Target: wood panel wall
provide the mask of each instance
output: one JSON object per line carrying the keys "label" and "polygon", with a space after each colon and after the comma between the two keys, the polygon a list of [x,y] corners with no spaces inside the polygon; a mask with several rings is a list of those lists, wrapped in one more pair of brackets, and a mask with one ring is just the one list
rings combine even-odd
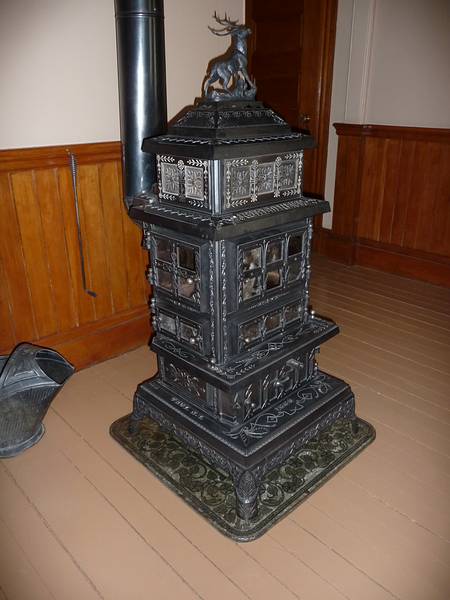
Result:
{"label": "wood panel wall", "polygon": [[[18,342],[27,341],[54,348],[62,353],[79,368],[121,353],[146,342],[150,334],[148,311],[149,289],[144,275],[148,259],[141,247],[141,231],[128,217],[122,199],[121,174],[121,148],[118,142],[0,151],[0,354],[7,354]],[[78,189],[80,217],[88,288],[96,293],[96,297],[89,296],[83,288],[75,206],[68,152],[76,156],[78,164]]]}
{"label": "wood panel wall", "polygon": [[331,257],[349,263],[356,263],[450,287],[450,130],[372,125],[335,124],[339,137],[332,231],[320,230],[320,251]]}

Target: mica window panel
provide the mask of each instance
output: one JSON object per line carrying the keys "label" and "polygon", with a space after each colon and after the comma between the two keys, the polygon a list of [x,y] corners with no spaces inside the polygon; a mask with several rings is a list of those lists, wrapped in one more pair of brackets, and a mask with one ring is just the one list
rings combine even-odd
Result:
{"label": "mica window panel", "polygon": [[[180,323],[180,339],[184,342],[188,343],[190,347],[194,350],[200,351],[202,348],[202,341],[201,336],[195,334],[198,330],[187,324]],[[188,337],[191,332],[195,333],[189,337]]]}
{"label": "mica window panel", "polygon": [[179,274],[177,287],[178,295],[184,298],[189,299],[196,300],[197,284],[195,279],[191,276],[186,276]]}
{"label": "mica window panel", "polygon": [[176,336],[176,319],[166,313],[160,312],[159,315],[159,325],[162,330]]}
{"label": "mica window panel", "polygon": [[250,248],[244,249],[242,252],[242,267],[244,271],[252,270],[261,267],[261,246],[258,246]]}
{"label": "mica window panel", "polygon": [[273,313],[269,315],[268,315],[265,320],[265,327],[266,333],[270,333],[280,328],[281,326],[281,313]]}
{"label": "mica window panel", "polygon": [[278,261],[282,259],[282,251],[283,245],[281,240],[274,240],[269,242],[268,241],[266,252],[266,265]]}
{"label": "mica window panel", "polygon": [[157,269],[157,286],[168,291],[173,292],[173,273],[169,272],[162,269]]}
{"label": "mica window panel", "polygon": [[261,280],[260,275],[254,274],[256,275],[246,276],[242,282],[242,299],[244,302],[253,298],[260,296],[262,291],[261,286]]}
{"label": "mica window panel", "polygon": [[265,278],[265,286],[267,291],[269,291],[281,287],[282,283],[281,269],[272,269],[267,271]]}
{"label": "mica window panel", "polygon": [[191,340],[196,340],[196,343],[198,343],[199,332],[196,326],[186,322],[180,319],[180,335],[181,339],[192,343]]}
{"label": "mica window panel", "polygon": [[245,344],[249,344],[255,341],[261,337],[261,325],[260,321],[252,321],[252,322],[241,325],[241,333],[243,340]]}
{"label": "mica window panel", "polygon": [[287,279],[288,283],[292,283],[299,280],[301,275],[301,264],[299,260],[290,260],[288,264],[288,274]]}
{"label": "mica window panel", "polygon": [[303,234],[294,234],[296,235],[292,235],[289,237],[288,248],[288,256],[291,256],[296,255],[301,253],[303,249]]}
{"label": "mica window panel", "polygon": [[157,259],[163,262],[172,263],[172,242],[164,238],[156,238],[156,255]]}
{"label": "mica window panel", "polygon": [[285,320],[286,324],[290,323],[300,318],[301,314],[301,307],[300,305],[296,303],[297,304],[291,304],[285,307]]}
{"label": "mica window panel", "polygon": [[178,247],[178,265],[183,268],[187,269],[191,271],[196,271],[196,250],[190,246],[179,244]]}

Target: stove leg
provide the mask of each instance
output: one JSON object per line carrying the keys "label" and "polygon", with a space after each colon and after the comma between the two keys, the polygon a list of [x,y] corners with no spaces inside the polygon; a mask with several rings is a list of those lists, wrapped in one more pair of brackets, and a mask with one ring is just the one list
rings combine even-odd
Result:
{"label": "stove leg", "polygon": [[240,518],[246,521],[249,521],[257,515],[257,503],[259,487],[259,484],[251,471],[244,471],[235,479],[236,509],[237,513]]}
{"label": "stove leg", "polygon": [[358,433],[359,429],[359,422],[357,418],[354,418],[351,422],[351,429],[353,434],[355,435]]}
{"label": "stove leg", "polygon": [[139,426],[140,418],[135,417],[134,413],[131,414],[128,425],[128,430],[130,434],[134,434],[137,433]]}
{"label": "stove leg", "polygon": [[129,420],[128,429],[130,434],[137,433],[139,426],[140,421],[145,417],[145,412],[141,406],[141,402],[139,398],[136,393],[134,399],[133,406],[133,410]]}

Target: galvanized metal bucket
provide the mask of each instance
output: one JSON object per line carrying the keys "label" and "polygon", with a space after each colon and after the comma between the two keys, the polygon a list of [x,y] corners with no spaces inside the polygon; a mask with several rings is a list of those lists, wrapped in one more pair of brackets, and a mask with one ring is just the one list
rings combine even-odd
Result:
{"label": "galvanized metal bucket", "polygon": [[67,380],[76,369],[65,358],[56,351],[26,343],[22,343],[16,347],[9,356],[0,356],[0,458],[12,457],[31,447],[39,441],[44,433],[43,419],[53,399]]}

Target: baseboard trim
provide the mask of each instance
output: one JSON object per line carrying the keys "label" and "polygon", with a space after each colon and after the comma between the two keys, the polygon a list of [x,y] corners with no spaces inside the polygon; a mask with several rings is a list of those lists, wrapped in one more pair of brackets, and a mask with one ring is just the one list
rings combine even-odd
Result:
{"label": "baseboard trim", "polygon": [[319,240],[319,253],[333,260],[347,264],[355,264],[384,271],[446,287],[450,287],[450,259],[444,256],[404,248],[375,242],[370,240],[357,239],[336,235],[330,230],[322,228],[317,233]]}
{"label": "baseboard trim", "polygon": [[354,264],[354,245],[351,239],[346,237],[337,235],[325,228],[315,229],[314,236],[318,239],[317,246],[318,253],[326,256],[334,260],[347,264]]}
{"label": "baseboard trim", "polygon": [[147,306],[142,306],[94,323],[90,323],[71,331],[44,338],[34,341],[35,344],[53,348],[65,356],[78,370],[114,357],[148,343],[151,335],[150,318]]}

